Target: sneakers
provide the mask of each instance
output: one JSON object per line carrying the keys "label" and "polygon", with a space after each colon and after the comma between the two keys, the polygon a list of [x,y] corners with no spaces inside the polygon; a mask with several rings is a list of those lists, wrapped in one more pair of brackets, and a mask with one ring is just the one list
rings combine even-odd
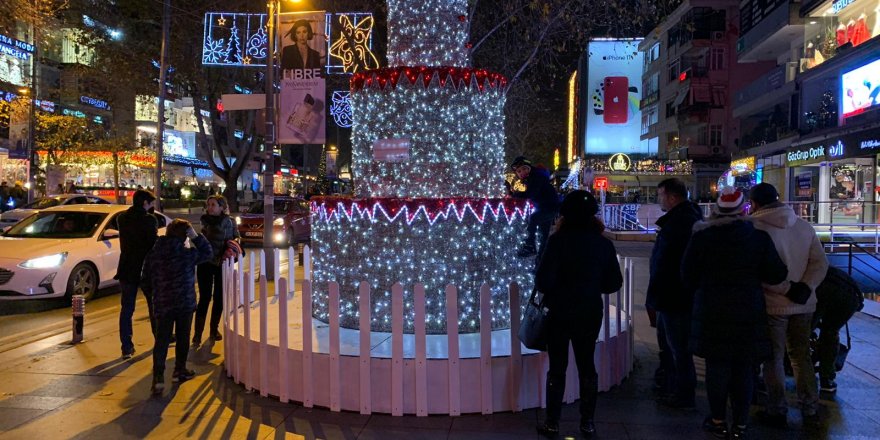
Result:
{"label": "sneakers", "polygon": [[787,428],[787,414],[772,414],[762,410],[755,413],[755,418],[763,424],[775,428],[783,429]]}
{"label": "sneakers", "polygon": [[559,433],[559,426],[558,422],[545,421],[545,422],[537,426],[537,432],[542,435],[546,437],[551,438],[556,437]]}
{"label": "sneakers", "polygon": [[585,420],[580,423],[579,431],[580,429],[581,434],[585,436],[585,437],[589,437],[594,436],[596,432],[595,425],[593,420]]}
{"label": "sneakers", "polygon": [[136,350],[133,348],[131,352],[123,352],[122,354],[122,358],[123,360],[127,360],[131,359],[134,355]]}
{"label": "sneakers", "polygon": [[172,376],[172,380],[174,383],[178,383],[186,381],[194,378],[196,374],[194,370],[185,369],[183,370],[175,370]]}
{"label": "sneakers", "polygon": [[710,433],[717,438],[726,439],[728,435],[728,429],[725,421],[715,422],[711,416],[707,416],[704,420],[702,426],[704,430]]}
{"label": "sneakers", "polygon": [[158,375],[154,374],[151,389],[151,395],[158,396],[162,394],[164,389],[164,375]]}
{"label": "sneakers", "polygon": [[735,425],[731,427],[729,439],[734,440],[742,440],[747,438],[747,425]]}
{"label": "sneakers", "polygon": [[835,393],[837,389],[837,385],[834,379],[826,379],[820,378],[820,392]]}

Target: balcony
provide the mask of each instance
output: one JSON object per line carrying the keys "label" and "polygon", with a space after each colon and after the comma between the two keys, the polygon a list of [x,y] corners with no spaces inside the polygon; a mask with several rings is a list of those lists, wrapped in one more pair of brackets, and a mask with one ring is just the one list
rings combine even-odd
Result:
{"label": "balcony", "polygon": [[794,80],[797,72],[797,63],[786,63],[771,70],[743,88],[737,91],[734,100],[733,116],[739,118],[765,109],[775,103],[788,100],[796,91],[796,84]]}
{"label": "balcony", "polygon": [[[799,14],[799,4],[787,0],[767,2],[758,0],[748,0],[741,8],[741,25],[743,30],[737,44],[738,62],[752,62],[770,60],[775,60],[780,56],[791,50],[791,42],[802,37],[804,33],[804,21]],[[775,8],[768,12],[766,8],[762,9],[757,7],[757,3],[764,3],[775,4]]]}

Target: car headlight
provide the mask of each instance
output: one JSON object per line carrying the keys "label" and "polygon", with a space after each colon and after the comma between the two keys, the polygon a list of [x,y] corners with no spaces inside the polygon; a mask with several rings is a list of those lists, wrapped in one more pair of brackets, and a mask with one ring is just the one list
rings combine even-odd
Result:
{"label": "car headlight", "polygon": [[66,260],[68,253],[66,252],[59,253],[27,260],[18,265],[20,267],[30,269],[39,269],[59,267]]}
{"label": "car headlight", "polygon": [[240,225],[241,223],[241,217],[236,215],[235,220],[236,225]]}
{"label": "car headlight", "polygon": [[273,225],[277,226],[281,226],[284,225],[284,219],[282,218],[278,218],[273,221]]}
{"label": "car headlight", "polygon": [[282,233],[275,233],[274,236],[274,241],[279,243],[284,241],[285,239],[285,235]]}

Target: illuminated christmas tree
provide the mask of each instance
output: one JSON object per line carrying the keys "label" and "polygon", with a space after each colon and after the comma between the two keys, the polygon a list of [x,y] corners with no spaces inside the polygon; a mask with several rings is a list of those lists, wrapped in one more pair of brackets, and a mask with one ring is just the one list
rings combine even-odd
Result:
{"label": "illuminated christmas tree", "polygon": [[372,329],[390,331],[391,285],[399,281],[404,287],[405,331],[412,331],[412,283],[424,283],[427,297],[426,315],[428,333],[445,333],[449,320],[445,315],[445,285],[452,284],[459,288],[459,331],[479,331],[479,287],[487,281],[492,289],[492,329],[508,328],[510,318],[507,312],[508,285],[514,281],[526,292],[530,291],[532,260],[517,259],[515,253],[523,235],[530,206],[523,201],[504,197],[504,76],[469,67],[466,0],[388,0],[388,56],[390,67],[357,73],[351,79],[353,169],[356,199],[332,197],[313,198],[312,242],[315,254],[314,275],[316,294],[313,303],[314,317],[328,320],[326,281],[337,281],[340,285],[342,326],[355,328],[358,324],[358,282],[367,281],[371,286]]}

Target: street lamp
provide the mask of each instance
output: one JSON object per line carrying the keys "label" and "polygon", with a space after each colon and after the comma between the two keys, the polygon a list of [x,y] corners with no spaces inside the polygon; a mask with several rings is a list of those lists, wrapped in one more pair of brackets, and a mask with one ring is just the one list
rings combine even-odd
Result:
{"label": "street lamp", "polygon": [[25,186],[27,190],[27,199],[28,203],[32,202],[34,197],[35,163],[34,159],[35,157],[34,135],[35,127],[35,94],[31,94],[31,89],[24,87],[18,89],[18,92],[27,97],[29,104],[28,129],[28,136],[26,148],[27,159],[28,165],[26,171],[26,179]]}

